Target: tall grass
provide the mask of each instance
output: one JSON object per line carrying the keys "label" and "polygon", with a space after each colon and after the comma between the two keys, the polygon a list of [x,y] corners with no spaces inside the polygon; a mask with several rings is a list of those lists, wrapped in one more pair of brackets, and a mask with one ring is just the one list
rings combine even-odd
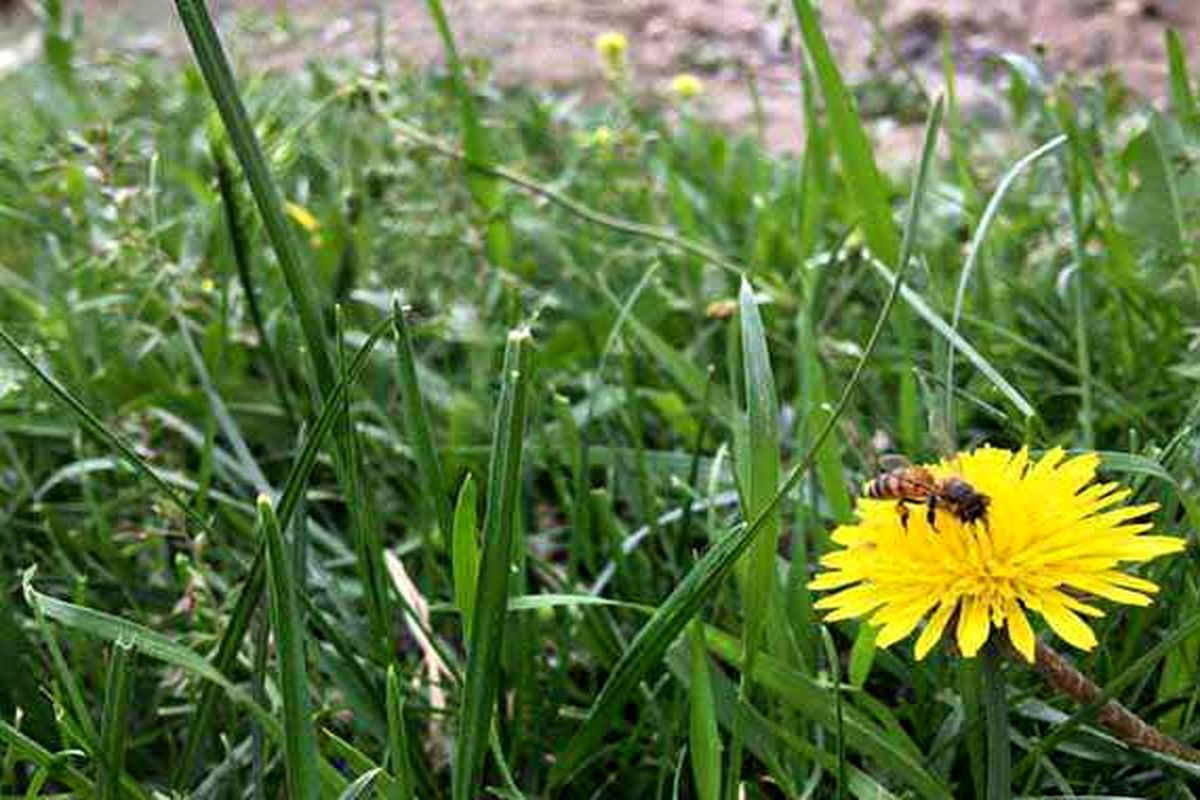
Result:
{"label": "tall grass", "polygon": [[[403,71],[385,78],[316,61],[300,76],[234,74],[203,2],[176,0],[194,63],[87,55],[56,22],[43,61],[0,80],[0,319],[0,562],[11,579],[0,605],[0,796],[193,797],[748,797],[1189,796],[1200,768],[1117,744],[1095,726],[1102,701],[1115,698],[1185,743],[1199,738],[1200,587],[1195,556],[1200,454],[1192,321],[1197,313],[1200,124],[1185,39],[1168,36],[1168,107],[1155,111],[1101,85],[1002,75],[1011,91],[1001,130],[982,130],[951,95],[929,103],[924,150],[908,159],[879,153],[809,1],[795,0],[806,142],[797,157],[768,154],[752,139],[619,97],[620,115],[521,90],[493,91],[460,49],[446,8],[429,3],[447,52],[447,71]],[[870,625],[821,624],[805,584],[883,450],[901,449],[915,459],[979,443],[1100,449],[1107,473],[1158,505],[1155,525],[1193,538],[1190,553],[1145,569],[1164,589],[1153,607],[1123,609],[1095,622],[1101,646],[1074,661],[1103,687],[1099,701],[1079,708],[1047,691],[1031,673],[990,662],[975,670],[945,650],[918,664],[905,644],[877,651]],[[604,145],[591,132],[616,118],[624,127]]]}

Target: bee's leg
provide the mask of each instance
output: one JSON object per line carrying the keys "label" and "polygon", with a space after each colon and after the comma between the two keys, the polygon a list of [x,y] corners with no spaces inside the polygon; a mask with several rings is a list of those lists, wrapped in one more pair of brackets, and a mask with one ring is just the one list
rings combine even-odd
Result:
{"label": "bee's leg", "polygon": [[902,499],[897,502],[897,510],[902,527],[907,533],[909,516],[909,511],[906,500]]}
{"label": "bee's leg", "polygon": [[936,522],[937,494],[930,494],[928,498],[927,505],[926,519],[931,530],[937,532]]}

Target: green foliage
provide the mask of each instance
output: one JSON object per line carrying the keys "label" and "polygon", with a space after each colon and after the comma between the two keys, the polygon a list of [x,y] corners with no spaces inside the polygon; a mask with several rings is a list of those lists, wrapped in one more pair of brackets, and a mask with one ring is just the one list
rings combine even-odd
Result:
{"label": "green foliage", "polygon": [[[1096,704],[1078,709],[1017,664],[986,680],[942,650],[917,664],[907,643],[877,652],[868,625],[820,625],[806,582],[882,453],[902,443],[914,459],[973,444],[1095,447],[1163,530],[1193,537],[1200,518],[1200,444],[1194,321],[1200,310],[1200,143],[1193,75],[1178,37],[1168,37],[1170,109],[1154,112],[1090,84],[1054,85],[1010,53],[1012,103],[999,129],[984,131],[950,95],[944,163],[934,155],[942,105],[934,101],[923,154],[879,159],[808,0],[793,3],[804,47],[805,152],[772,156],[749,139],[620,98],[622,127],[604,147],[590,133],[612,114],[519,90],[497,91],[458,54],[442,4],[430,3],[449,55],[446,73],[405,71],[386,77],[317,61],[293,76],[233,75],[200,1],[177,0],[197,65],[87,52],[76,46],[60,4],[47,4],[44,60],[0,79],[0,383],[0,565],[9,577],[0,606],[0,796],[390,797],[716,797],[739,781],[749,797],[964,797],[1010,770],[987,739],[1011,741],[1013,791],[1028,795],[1184,797],[1198,770],[1115,744],[1095,727]],[[1074,659],[1110,695],[1185,742],[1200,731],[1200,589],[1194,549],[1142,571],[1164,588],[1154,607],[1114,609],[1096,624],[1102,647]]]}

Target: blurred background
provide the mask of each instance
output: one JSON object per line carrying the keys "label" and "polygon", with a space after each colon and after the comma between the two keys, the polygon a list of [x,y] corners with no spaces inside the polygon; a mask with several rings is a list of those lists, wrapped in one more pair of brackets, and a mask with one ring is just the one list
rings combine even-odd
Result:
{"label": "blurred background", "polygon": [[[985,123],[1002,119],[1007,100],[997,95],[998,75],[1016,67],[1035,80],[1054,80],[1080,72],[1098,78],[1120,70],[1123,86],[1152,100],[1166,95],[1167,60],[1163,51],[1164,30],[1176,29],[1193,59],[1200,41],[1200,3],[1195,0],[1014,0],[1008,3],[965,0],[836,0],[821,4],[825,31],[881,145],[907,155],[916,149],[925,102],[915,95],[934,91],[943,84],[943,47],[949,47],[957,70],[958,93],[965,116]],[[708,114],[727,126],[761,126],[764,141],[776,152],[796,152],[801,142],[793,35],[775,0],[453,0],[446,4],[464,52],[486,64],[499,87],[525,86],[595,98],[603,92],[604,81],[591,51],[595,35],[615,30],[628,37],[638,92],[665,92],[672,76],[684,71],[703,77]],[[386,58],[399,65],[424,66],[440,61],[440,47],[423,0],[227,0],[209,3],[229,36],[232,51],[261,65],[291,71],[311,57],[367,58],[383,39]],[[78,15],[85,40],[95,45],[172,53],[184,44],[167,0],[80,0],[62,3],[67,13]],[[31,0],[0,0],[0,72],[37,58],[39,43],[37,16],[48,3]]]}

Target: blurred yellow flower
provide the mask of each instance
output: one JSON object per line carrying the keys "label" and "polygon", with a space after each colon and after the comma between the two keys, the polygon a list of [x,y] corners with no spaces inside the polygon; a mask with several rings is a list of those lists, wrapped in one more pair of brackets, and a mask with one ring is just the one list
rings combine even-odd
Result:
{"label": "blurred yellow flower", "polygon": [[916,644],[916,658],[924,658],[952,624],[960,653],[974,657],[995,630],[1006,630],[1013,647],[1032,663],[1036,644],[1027,612],[1039,613],[1058,636],[1078,648],[1090,651],[1098,641],[1083,617],[1104,616],[1090,601],[1093,597],[1138,606],[1149,605],[1158,588],[1153,582],[1121,572],[1121,564],[1145,561],[1184,549],[1184,539],[1146,534],[1153,526],[1142,518],[1157,508],[1157,504],[1121,505],[1132,493],[1115,483],[1092,483],[1100,460],[1095,453],[1069,457],[1058,447],[1033,462],[1026,449],[1016,452],[985,447],[927,468],[937,478],[957,475],[990,499],[985,519],[967,524],[941,506],[931,529],[923,511],[909,514],[904,525],[895,500],[859,499],[857,522],[837,528],[832,539],[843,547],[822,557],[823,572],[808,585],[815,590],[836,592],[819,600],[815,607],[828,611],[827,621],[862,617],[879,629],[877,645],[886,647],[908,636],[925,620]]}
{"label": "blurred yellow flower", "polygon": [[671,84],[671,90],[680,100],[690,100],[702,94],[705,88],[702,80],[693,74],[689,73],[682,73],[673,78]]}
{"label": "blurred yellow flower", "polygon": [[603,149],[608,148],[612,144],[614,136],[612,131],[607,125],[601,125],[592,132],[590,139],[590,144],[598,148]]}
{"label": "blurred yellow flower", "polygon": [[610,31],[598,35],[594,41],[594,47],[601,60],[606,75],[611,79],[617,79],[625,73],[626,65],[626,56],[628,48],[628,40],[624,34],[614,31]]}

